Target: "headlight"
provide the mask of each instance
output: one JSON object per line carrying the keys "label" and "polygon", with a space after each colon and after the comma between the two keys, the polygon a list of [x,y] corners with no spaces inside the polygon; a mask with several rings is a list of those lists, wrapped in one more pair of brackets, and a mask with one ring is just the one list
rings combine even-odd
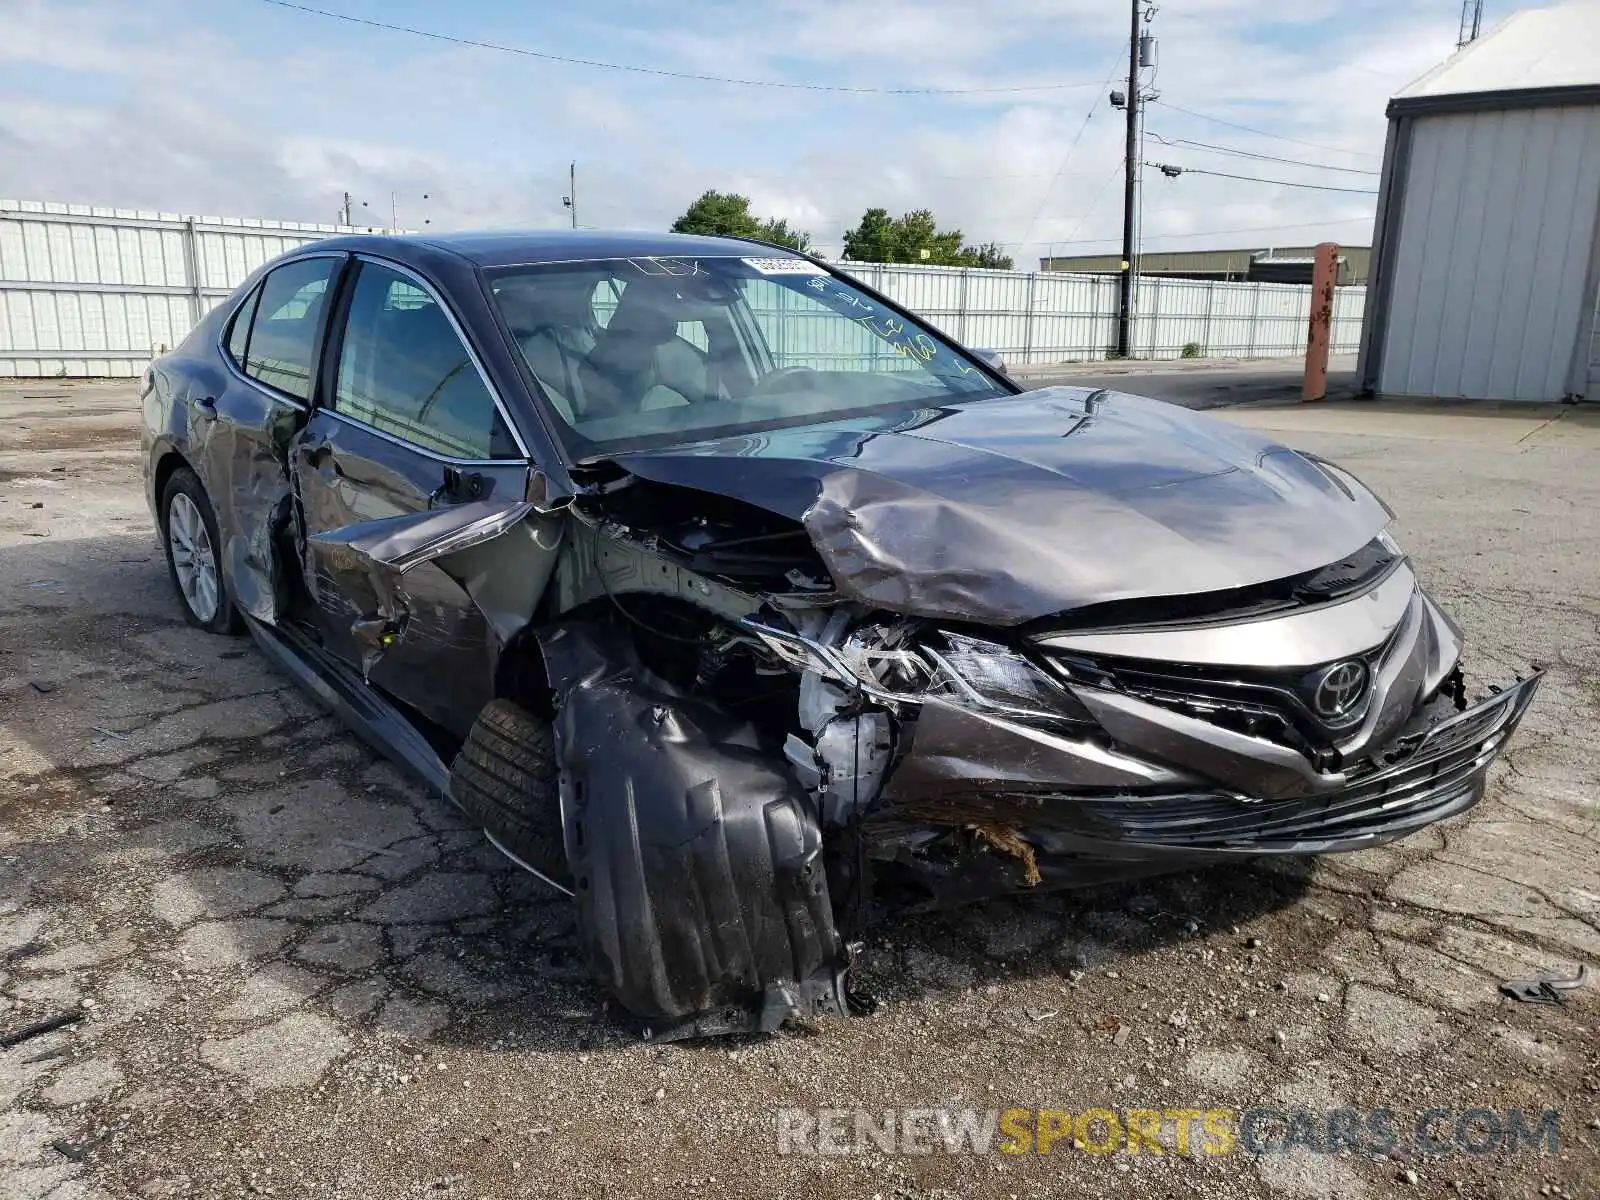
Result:
{"label": "headlight", "polygon": [[[752,617],[744,617],[738,623],[747,631],[754,634],[768,649],[796,669],[815,672],[822,677],[853,690],[859,690],[885,704],[916,703],[931,666],[909,649],[874,650],[848,642],[843,646],[831,645],[807,636],[771,625]],[[901,669],[884,671],[884,679],[879,674],[889,663]],[[909,687],[901,686],[907,678],[912,681]],[[902,682],[886,682],[885,678]]]}
{"label": "headlight", "polygon": [[1031,721],[1066,721],[1092,724],[1092,717],[1074,695],[1025,657],[1000,644],[959,634],[945,633],[945,650],[923,646],[922,650],[941,670],[928,690],[1002,716]]}
{"label": "headlight", "polygon": [[939,632],[929,642],[903,642],[895,647],[865,648],[854,636],[838,647],[746,616],[739,623],[787,663],[800,670],[812,671],[846,688],[859,691],[888,706],[916,705],[933,695],[963,707],[1029,723],[1092,725],[1095,719],[1065,686],[1031,661],[1002,644],[957,633]]}

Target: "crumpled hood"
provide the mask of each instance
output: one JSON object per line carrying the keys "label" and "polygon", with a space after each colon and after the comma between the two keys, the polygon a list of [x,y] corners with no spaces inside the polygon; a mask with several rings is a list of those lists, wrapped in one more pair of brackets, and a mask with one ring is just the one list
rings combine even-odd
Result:
{"label": "crumpled hood", "polygon": [[616,455],[614,461],[637,476],[736,498],[802,521],[840,590],[869,606],[932,618],[1012,626],[1092,603],[1239,588],[1307,572],[1337,561],[1371,540],[1391,519],[1383,503],[1353,477],[1223,421],[1144,397],[1079,388],[1049,388],[1010,398],[713,440],[688,446]]}

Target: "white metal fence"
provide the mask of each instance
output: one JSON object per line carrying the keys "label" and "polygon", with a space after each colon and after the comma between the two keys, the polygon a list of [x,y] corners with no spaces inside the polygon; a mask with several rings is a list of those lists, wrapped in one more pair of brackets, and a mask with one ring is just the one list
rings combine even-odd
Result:
{"label": "white metal fence", "polygon": [[[1033,364],[1105,358],[1115,350],[1119,281],[1115,276],[849,264],[850,273],[915,312],[966,346],[997,350],[1009,364]],[[1131,352],[1135,358],[1178,358],[1188,349],[1205,357],[1272,357],[1304,354],[1310,311],[1310,285],[1219,282],[1147,277],[1139,281]],[[1353,353],[1358,351],[1366,288],[1345,287],[1336,289],[1332,333],[1332,353]]]}
{"label": "white metal fence", "polygon": [[[261,263],[298,245],[351,230],[336,226],[0,200],[0,376],[134,376],[154,354],[177,343],[192,325]],[[1118,287],[1115,277],[851,263],[847,270],[969,346],[995,350],[1012,364],[1034,364],[1105,358],[1114,345]],[[1203,356],[1263,357],[1301,354],[1309,317],[1310,287],[1298,285],[1208,282],[1146,278],[1139,285],[1133,347],[1136,358],[1175,358],[1190,348]],[[1357,350],[1366,290],[1351,286],[1336,293],[1332,347],[1335,354]]]}
{"label": "white metal fence", "polygon": [[162,347],[173,347],[207,310],[224,298],[257,266],[295,247],[351,229],[336,226],[0,200],[0,376],[135,376]]}

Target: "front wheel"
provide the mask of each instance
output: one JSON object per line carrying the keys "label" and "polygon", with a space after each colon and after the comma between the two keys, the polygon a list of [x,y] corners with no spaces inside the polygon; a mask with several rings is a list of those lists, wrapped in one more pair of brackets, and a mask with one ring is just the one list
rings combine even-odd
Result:
{"label": "front wheel", "polygon": [[551,725],[510,700],[498,699],[489,702],[478,716],[451,769],[451,793],[456,802],[505,848],[547,879],[564,887],[571,886],[561,816],[557,762]]}
{"label": "front wheel", "polygon": [[189,623],[214,634],[236,634],[243,631],[243,621],[233,604],[221,568],[220,543],[214,511],[201,482],[187,466],[174,472],[163,490],[161,506],[161,534],[171,577]]}

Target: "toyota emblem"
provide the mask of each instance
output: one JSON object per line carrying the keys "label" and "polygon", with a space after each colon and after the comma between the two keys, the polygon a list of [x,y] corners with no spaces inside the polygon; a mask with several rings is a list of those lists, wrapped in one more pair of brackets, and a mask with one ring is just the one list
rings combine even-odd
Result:
{"label": "toyota emblem", "polygon": [[1323,670],[1317,679],[1312,692],[1312,705],[1318,716],[1329,721],[1338,721],[1351,716],[1358,708],[1366,692],[1368,679],[1368,668],[1360,661],[1351,660],[1335,664]]}

